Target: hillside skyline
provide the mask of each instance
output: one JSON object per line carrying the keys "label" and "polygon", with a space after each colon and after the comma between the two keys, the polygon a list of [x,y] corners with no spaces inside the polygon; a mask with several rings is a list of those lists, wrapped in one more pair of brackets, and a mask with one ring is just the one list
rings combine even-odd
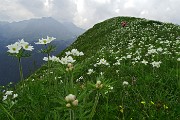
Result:
{"label": "hillside skyline", "polygon": [[151,1],[145,0],[141,1],[141,0],[88,0],[35,0],[31,1],[17,0],[0,0],[0,21],[17,21],[26,20],[32,18],[48,17],[52,17],[61,22],[71,22],[78,26],[82,28],[87,29],[91,27],[95,24],[103,21],[110,18],[118,16],[129,16],[154,20],[165,22],[168,22],[176,24],[180,24],[180,18],[178,15],[180,1],[176,0],[160,0],[162,1],[152,0]]}

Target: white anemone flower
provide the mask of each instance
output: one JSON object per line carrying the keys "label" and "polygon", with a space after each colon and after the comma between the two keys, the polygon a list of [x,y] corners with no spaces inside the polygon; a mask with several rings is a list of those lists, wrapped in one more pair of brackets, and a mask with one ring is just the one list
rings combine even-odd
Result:
{"label": "white anemone flower", "polygon": [[13,91],[6,91],[5,95],[12,95]]}
{"label": "white anemone flower", "polygon": [[43,39],[39,39],[39,41],[34,44],[46,44],[50,43],[47,39],[41,38]]}
{"label": "white anemone flower", "polygon": [[3,96],[2,102],[3,100],[4,102],[7,98],[7,95]]}
{"label": "white anemone flower", "polygon": [[126,80],[125,82],[124,80],[123,85],[129,85],[129,84]]}
{"label": "white anemone flower", "polygon": [[99,65],[104,64],[105,65],[109,65],[109,63],[103,58],[104,59],[100,59],[100,61],[96,64]]}
{"label": "white anemone flower", "polygon": [[75,60],[70,56],[65,56],[64,58],[63,56],[59,62],[63,64],[73,63],[77,60]]}
{"label": "white anemone flower", "polygon": [[71,51],[72,55],[77,56],[79,56],[79,51],[76,49],[72,49]]}
{"label": "white anemone flower", "polygon": [[18,94],[13,94],[13,99],[17,98],[18,96]]}
{"label": "white anemone flower", "polygon": [[60,62],[60,59],[58,57],[54,56],[50,57],[50,60],[54,62]]}
{"label": "white anemone flower", "polygon": [[65,52],[67,56],[71,55],[76,56],[83,56],[85,54],[83,52],[79,52],[77,49],[73,49],[70,51]]}
{"label": "white anemone flower", "polygon": [[144,60],[140,62],[144,64],[147,65],[147,63],[149,62],[143,59]]}
{"label": "white anemone flower", "polygon": [[39,41],[34,44],[45,44],[45,45],[51,42],[57,38],[52,37],[48,37],[48,35],[46,39],[45,38],[39,39]]}
{"label": "white anemone flower", "polygon": [[131,55],[127,55],[126,59],[127,58],[131,58],[133,56]]}
{"label": "white anemone flower", "polygon": [[71,52],[69,51],[67,52],[65,52],[67,56],[71,55]]}
{"label": "white anemone flower", "polygon": [[29,43],[24,41],[24,39],[20,39],[22,40],[19,40],[19,44],[22,48],[24,45],[28,45]]}
{"label": "white anemone flower", "polygon": [[32,51],[34,49],[33,46],[32,46],[28,44],[25,45],[25,44],[22,46],[24,50]]}
{"label": "white anemone flower", "polygon": [[43,59],[44,61],[48,61],[48,57],[44,57]]}
{"label": "white anemone flower", "polygon": [[57,38],[47,36],[47,40],[49,43],[56,39]]}
{"label": "white anemone flower", "polygon": [[19,53],[19,52],[21,48],[21,47],[18,42],[15,43],[7,46],[8,50],[9,48],[8,52],[11,53]]}
{"label": "white anemone flower", "polygon": [[93,69],[88,69],[88,73],[87,74],[89,75],[93,73],[94,72]]}
{"label": "white anemone flower", "polygon": [[83,52],[79,52],[79,56],[83,56],[85,54]]}
{"label": "white anemone flower", "polygon": [[157,61],[154,61],[151,63],[153,67],[159,68],[161,63],[163,63],[161,61],[155,62]]}
{"label": "white anemone flower", "polygon": [[32,46],[27,42],[24,41],[24,39],[22,39],[19,41],[19,45],[25,50],[32,51],[34,49],[33,46]]}
{"label": "white anemone flower", "polygon": [[178,58],[177,61],[180,61],[180,58]]}
{"label": "white anemone flower", "polygon": [[73,63],[77,60],[75,60],[70,56],[67,57],[67,62],[69,63]]}

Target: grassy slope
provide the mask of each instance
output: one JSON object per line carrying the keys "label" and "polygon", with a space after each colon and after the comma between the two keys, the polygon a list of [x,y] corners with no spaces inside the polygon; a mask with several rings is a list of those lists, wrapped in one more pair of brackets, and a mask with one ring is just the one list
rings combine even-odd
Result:
{"label": "grassy slope", "polygon": [[[84,52],[85,56],[76,58],[77,60],[74,73],[74,81],[83,75],[83,79],[76,85],[86,84],[86,81],[96,81],[96,77],[100,75],[101,72],[103,72],[105,79],[115,82],[113,90],[108,94],[106,100],[101,96],[94,119],[123,119],[123,115],[125,119],[180,119],[180,92],[179,94],[180,82],[179,78],[180,72],[180,67],[179,69],[177,58],[179,58],[180,44],[178,41],[180,34],[180,26],[174,25],[172,24],[142,19],[125,17],[116,17],[97,24],[82,35],[69,47],[66,50],[59,54],[59,57],[65,56],[64,52],[74,48]],[[18,103],[13,106],[12,111],[13,116],[17,119],[61,119],[67,115],[63,112],[57,112],[56,107],[62,105],[55,101],[60,101],[61,97],[64,98],[66,95],[62,88],[64,88],[60,81],[65,79],[63,68],[63,66],[58,63],[51,63],[51,85],[48,83],[46,67],[45,65],[37,71],[37,73],[29,77],[22,89],[22,84],[17,85],[16,92],[19,94]],[[98,67],[94,67],[94,65],[100,58],[105,58],[110,63],[110,67],[104,66]],[[156,49],[161,47],[164,50],[161,52],[147,55],[148,49],[152,48]],[[161,61],[162,63],[160,68],[153,68],[150,63],[154,61]],[[132,85],[127,88],[122,86],[123,81],[127,81]],[[95,73],[91,75],[86,74],[89,68],[94,69]],[[121,27],[122,20],[128,22],[126,27]],[[146,66],[140,62],[144,59],[149,62]],[[118,106],[123,106],[124,113],[120,112],[121,108]],[[120,61],[120,65],[114,65],[118,60]],[[5,119],[6,115],[0,114],[1,117]],[[132,58],[125,58],[130,54]],[[145,106],[140,102],[145,101]],[[165,109],[164,106],[168,106],[168,109]],[[155,104],[150,104],[152,100]],[[106,106],[108,99],[108,107]],[[80,100],[79,104],[81,104]]]}

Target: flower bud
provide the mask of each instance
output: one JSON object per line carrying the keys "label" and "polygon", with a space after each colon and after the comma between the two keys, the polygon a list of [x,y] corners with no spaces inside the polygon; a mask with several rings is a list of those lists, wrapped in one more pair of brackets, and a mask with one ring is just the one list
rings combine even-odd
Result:
{"label": "flower bud", "polygon": [[103,86],[103,84],[101,84],[101,81],[97,81],[96,83],[96,87],[97,89],[101,89]]}
{"label": "flower bud", "polygon": [[78,100],[75,100],[71,103],[75,106],[79,105],[78,104]]}
{"label": "flower bud", "polygon": [[69,95],[65,97],[65,99],[67,102],[71,102],[75,100],[76,98],[76,96],[71,94],[69,94]]}
{"label": "flower bud", "polygon": [[101,81],[97,81],[96,84],[99,85],[101,84]]}
{"label": "flower bud", "polygon": [[68,63],[68,65],[66,65],[70,68],[74,66],[73,65],[72,63]]}
{"label": "flower bud", "polygon": [[72,104],[68,103],[67,102],[66,107],[70,108],[68,107],[71,107],[71,105]]}

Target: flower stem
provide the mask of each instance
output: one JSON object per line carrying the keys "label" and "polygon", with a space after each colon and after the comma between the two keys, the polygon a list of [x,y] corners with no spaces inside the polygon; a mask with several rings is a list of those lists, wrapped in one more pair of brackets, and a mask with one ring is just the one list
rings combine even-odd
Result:
{"label": "flower stem", "polygon": [[73,81],[73,72],[71,71],[72,72],[71,75],[71,84],[72,90],[74,88]]}
{"label": "flower stem", "polygon": [[100,95],[99,91],[97,91],[95,99],[95,101],[94,105],[90,114],[90,119],[92,120],[93,117],[96,111],[96,108],[98,104],[99,99],[99,95]]}
{"label": "flower stem", "polygon": [[70,120],[74,120],[74,110],[70,109],[69,111],[70,115]]}
{"label": "flower stem", "polygon": [[49,53],[47,54],[48,60],[48,82],[51,84],[50,80],[49,82],[50,78],[49,79],[50,76],[50,58],[49,60],[50,54]]}
{"label": "flower stem", "polygon": [[123,120],[125,120],[124,113],[124,109],[123,111],[124,107],[124,103],[123,105],[124,101],[124,96],[123,98],[124,95],[123,94],[124,92],[124,88],[122,91],[122,106],[121,110],[122,108]]}
{"label": "flower stem", "polygon": [[22,69],[21,58],[18,58],[19,69],[21,81],[23,81],[24,77],[23,79],[23,73]]}
{"label": "flower stem", "polygon": [[71,109],[69,110],[70,116],[70,120],[72,120],[72,114]]}
{"label": "flower stem", "polygon": [[4,112],[13,120],[15,120],[13,116],[5,109],[1,103],[0,104],[0,105]]}

